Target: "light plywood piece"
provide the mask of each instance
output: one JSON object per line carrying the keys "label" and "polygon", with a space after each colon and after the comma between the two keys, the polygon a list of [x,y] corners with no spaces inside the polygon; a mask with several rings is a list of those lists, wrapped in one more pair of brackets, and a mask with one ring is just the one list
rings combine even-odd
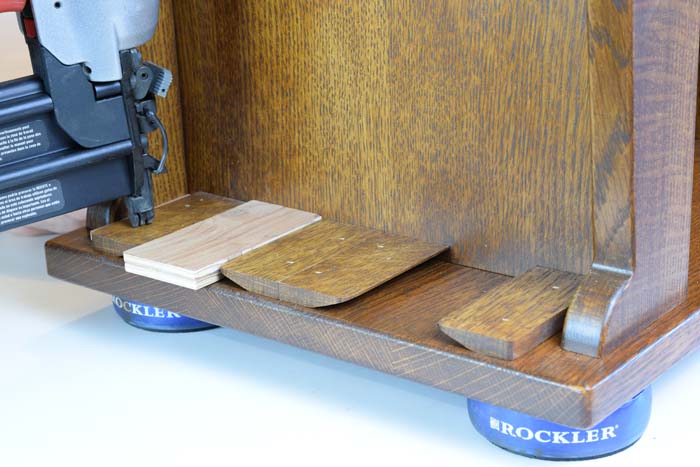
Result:
{"label": "light plywood piece", "polygon": [[233,260],[222,267],[222,273],[238,285],[250,291],[303,306],[314,307],[330,306],[349,301],[369,291],[445,251],[448,247],[356,226],[327,221],[323,221],[268,245],[252,253]]}
{"label": "light plywood piece", "polygon": [[129,272],[192,289],[197,290],[218,281],[221,277],[220,270],[222,265],[233,259],[314,223],[322,219],[318,215],[277,205],[256,201],[250,201],[239,206],[175,232],[124,252],[125,269]]}
{"label": "light plywood piece", "polygon": [[439,327],[446,334],[470,350],[507,360],[513,360],[525,354],[547,339],[561,331],[563,324],[565,313],[581,280],[581,275],[537,267],[492,289],[481,297],[440,320]]}
{"label": "light plywood piece", "polygon": [[134,229],[127,220],[122,220],[91,231],[90,236],[93,247],[99,251],[114,256],[122,256],[125,251],[174,232],[238,206],[242,203],[235,200],[205,193],[197,193],[180,198],[156,208],[156,217],[153,224],[147,225]]}

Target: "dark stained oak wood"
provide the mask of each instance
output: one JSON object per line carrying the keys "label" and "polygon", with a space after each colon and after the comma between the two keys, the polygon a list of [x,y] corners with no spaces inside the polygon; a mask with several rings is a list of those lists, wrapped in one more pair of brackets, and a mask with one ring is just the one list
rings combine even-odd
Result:
{"label": "dark stained oak wood", "polygon": [[632,2],[627,0],[616,3],[611,0],[589,0],[588,16],[589,24],[591,121],[591,138],[594,173],[593,205],[594,222],[595,262],[603,267],[631,273],[633,265],[633,218],[633,165],[634,161],[633,140],[634,126],[633,105],[634,90],[632,28]]}
{"label": "dark stained oak wood", "polygon": [[[700,119],[697,118],[697,111],[700,110],[700,93],[699,91],[697,94],[696,111],[696,140],[700,140]],[[700,82],[698,83],[699,89],[700,92],[700,83]],[[699,72],[700,74],[700,69]]]}
{"label": "dark stained oak wood", "polygon": [[[181,82],[177,56],[177,49],[175,33],[175,24],[173,4],[174,0],[161,0],[159,23],[153,39],[141,48],[145,60],[150,61],[171,70],[174,76],[174,80],[166,99],[158,99],[158,114],[167,129],[169,142],[169,153],[167,167],[167,173],[154,177],[154,203],[158,205],[188,194],[185,155],[185,145],[183,132],[181,108]],[[162,146],[159,134],[155,133],[149,136],[149,151],[158,158],[162,152]]]}
{"label": "dark stained oak wood", "polygon": [[153,224],[134,229],[127,220],[116,222],[92,231],[90,235],[94,248],[108,255],[121,256],[127,250],[164,236],[225,211],[235,207],[241,203],[237,201],[205,193],[196,193],[192,195],[188,195],[166,204],[158,207],[156,211],[157,216]]}
{"label": "dark stained oak wood", "polygon": [[565,322],[564,347],[590,355],[603,355],[681,301],[686,291],[692,128],[697,87],[698,11],[697,0],[576,0],[569,2],[490,2],[374,0],[351,5],[340,1],[244,0],[224,10],[217,3],[183,0],[175,5],[184,92],[185,128],[192,153],[188,172],[191,187],[243,199],[254,198],[319,213],[329,219],[452,246],[451,262],[513,276],[537,265],[559,270],[586,274]]}
{"label": "dark stained oak wood", "polygon": [[[255,295],[223,281],[196,292],[125,273],[121,259],[96,252],[82,231],[57,238],[47,244],[48,269],[55,277],[322,353],[563,424],[584,428],[600,421],[700,344],[700,227],[697,184],[694,193],[689,263],[690,146],[693,140],[698,64],[698,0],[440,1],[243,0],[229,3],[180,0],[173,2],[186,143],[189,188],[242,199],[254,198],[323,214],[324,218],[455,246],[450,263],[433,260],[349,302],[321,311]],[[537,265],[586,275],[566,318],[564,346],[599,358],[564,350],[557,335],[513,361],[501,360],[465,349],[440,332],[437,322],[511,279],[496,273],[519,274]]]}
{"label": "dark stained oak wood", "polygon": [[441,333],[437,326],[438,321],[455,309],[475,300],[493,288],[508,281],[508,277],[433,260],[350,302],[333,307],[331,312],[295,306],[249,293],[229,283],[221,282],[196,292],[126,273],[120,258],[106,256],[95,251],[82,230],[59,237],[47,243],[47,269],[55,277],[87,287],[192,315],[197,318],[328,355],[570,426],[585,428],[596,424],[648,385],[685,355],[700,345],[700,183],[694,186],[689,289],[687,299],[600,359],[562,350],[559,335],[550,338],[519,359],[511,361],[497,359],[467,350]]}
{"label": "dark stained oak wood", "polygon": [[565,313],[580,282],[581,275],[537,267],[492,289],[477,299],[440,320],[439,327],[446,334],[470,350],[502,359],[512,360],[522,356],[547,339],[561,332]]}
{"label": "dark stained oak wood", "polygon": [[221,269],[222,274],[238,285],[249,291],[304,306],[319,307],[335,305],[355,298],[445,251],[448,247],[355,226],[327,221],[321,221],[225,264]]}
{"label": "dark stained oak wood", "polygon": [[589,0],[590,56],[594,182],[593,199],[595,255],[591,273],[585,278],[567,313],[562,344],[566,349],[594,356],[606,354],[683,300],[687,290],[688,253],[689,249],[695,110],[698,63],[698,38],[700,34],[700,6],[696,0]]}
{"label": "dark stained oak wood", "polygon": [[515,276],[537,265],[579,273],[589,272],[592,256],[591,225],[590,102],[588,98],[586,7],[585,0],[556,1],[372,0],[357,2],[334,0],[241,0],[233,2],[180,0],[175,3],[190,188],[243,200],[257,199],[317,213],[327,219],[452,246],[452,262]]}

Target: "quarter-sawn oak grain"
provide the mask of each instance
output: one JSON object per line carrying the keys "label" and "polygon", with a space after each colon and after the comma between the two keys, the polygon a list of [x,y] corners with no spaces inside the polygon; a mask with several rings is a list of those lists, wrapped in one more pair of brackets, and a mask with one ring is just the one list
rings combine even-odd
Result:
{"label": "quarter-sawn oak grain", "polygon": [[[269,300],[222,282],[196,292],[126,273],[120,260],[95,253],[82,232],[58,238],[47,245],[48,270],[57,277],[181,312],[192,311],[198,318],[317,351],[567,425],[585,427],[600,421],[700,343],[700,266],[697,204],[692,217],[689,294],[680,305],[665,313],[683,295],[688,237],[688,128],[692,126],[697,69],[698,3],[694,0],[597,0],[497,2],[371,0],[367,2],[242,0],[222,9],[221,2],[176,1],[175,5],[190,186],[245,199],[255,198],[319,212],[331,219],[457,245],[451,261],[515,275],[536,265],[589,274],[580,290],[582,324],[583,346],[601,359],[562,350],[556,335],[515,361],[499,360],[468,351],[439,333],[437,320],[508,279],[496,274],[433,261],[327,313]],[[603,106],[601,97],[630,84],[627,65],[632,67],[632,134],[605,130],[615,112],[626,112],[619,99]],[[630,267],[602,268],[615,251]],[[610,246],[591,272],[592,254],[608,241]],[[599,87],[608,72],[619,73],[605,90]],[[601,339],[607,317],[612,329],[609,341]],[[596,61],[608,45],[612,60]],[[656,290],[659,273],[671,273]],[[618,93],[629,104],[629,88]],[[606,163],[623,170],[603,171]],[[622,28],[605,26],[620,19]],[[622,179],[622,186],[604,186]]]}
{"label": "quarter-sawn oak grain", "polygon": [[582,0],[551,1],[379,0],[355,1],[329,0],[240,0],[233,2],[177,0],[176,14],[190,189],[241,199],[256,199],[318,213],[326,219],[451,246],[452,262],[514,276],[538,265],[578,273],[589,272],[592,257],[591,224],[590,102],[588,95],[586,2]]}
{"label": "quarter-sawn oak grain", "polygon": [[205,193],[195,193],[157,207],[155,220],[153,224],[136,228],[132,228],[128,220],[122,220],[91,231],[90,236],[94,248],[108,255],[121,256],[127,250],[164,236],[188,226],[233,208],[242,203],[237,201]]}
{"label": "quarter-sawn oak grain", "polygon": [[566,316],[562,344],[565,349],[599,357],[615,348],[683,300],[687,291],[695,121],[700,23],[700,5],[697,0],[589,0],[594,183],[593,201],[595,254],[592,270],[582,283]]}
{"label": "quarter-sawn oak grain", "polygon": [[558,336],[552,337],[519,359],[510,361],[492,358],[466,349],[442,334],[437,327],[438,321],[455,309],[476,299],[494,287],[507,281],[508,277],[433,260],[350,302],[337,305],[332,313],[288,304],[247,292],[227,282],[220,282],[202,290],[194,291],[127,273],[120,258],[102,255],[92,248],[83,230],[47,242],[47,265],[51,276],[114,295],[121,296],[190,315],[199,319],[321,353],[569,426],[587,428],[599,422],[647,386],[682,357],[700,345],[700,280],[700,190],[695,190],[691,251],[690,290],[686,301],[643,329],[638,334],[603,357],[595,358],[563,350]]}
{"label": "quarter-sawn oak grain", "polygon": [[[180,0],[161,0],[158,26],[152,40],[142,46],[141,50],[145,60],[155,63],[172,71],[174,79],[166,99],[157,99],[158,114],[167,130],[169,146],[169,154],[167,162],[167,172],[153,177],[155,205],[159,205],[185,195],[189,193],[186,174],[185,145],[182,118],[181,77],[177,54],[174,11],[174,2]],[[158,158],[162,152],[162,144],[161,137],[158,132],[149,135],[149,151]]]}
{"label": "quarter-sawn oak grain", "polygon": [[439,325],[443,332],[470,350],[503,359],[512,360],[525,354],[547,339],[561,332],[565,314],[582,276],[576,274],[537,267],[492,289],[477,299],[440,320]]}
{"label": "quarter-sawn oak grain", "polygon": [[322,221],[231,261],[222,267],[222,274],[247,290],[300,305],[312,307],[323,307],[349,301],[445,251],[448,247],[350,225],[326,221]]}
{"label": "quarter-sawn oak grain", "polygon": [[[437,322],[452,311],[477,299],[491,289],[511,279],[504,276],[433,260],[350,302],[337,305],[331,313],[284,303],[247,292],[227,282],[220,282],[202,290],[194,291],[126,273],[121,259],[95,252],[82,229],[47,242],[47,266],[51,276],[114,295],[121,296],[193,316],[202,320],[304,348],[569,426],[587,428],[600,422],[700,344],[700,184],[695,184],[693,195],[689,291],[686,300],[600,359],[562,350],[559,335],[550,338],[517,360],[508,361],[486,356],[466,349],[440,333]],[[696,159],[695,180],[700,176]]]}

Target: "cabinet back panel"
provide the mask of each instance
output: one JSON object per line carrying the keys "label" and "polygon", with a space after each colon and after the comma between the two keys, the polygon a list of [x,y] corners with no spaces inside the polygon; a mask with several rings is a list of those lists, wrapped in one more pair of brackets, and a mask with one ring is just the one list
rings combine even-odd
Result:
{"label": "cabinet back panel", "polygon": [[324,218],[452,245],[452,262],[513,276],[537,265],[579,273],[588,272],[592,259],[590,110],[588,86],[588,46],[584,0],[476,0],[371,0],[359,2],[324,0],[238,0],[234,2],[182,0],[175,1],[190,188],[245,200],[256,199],[322,214]]}

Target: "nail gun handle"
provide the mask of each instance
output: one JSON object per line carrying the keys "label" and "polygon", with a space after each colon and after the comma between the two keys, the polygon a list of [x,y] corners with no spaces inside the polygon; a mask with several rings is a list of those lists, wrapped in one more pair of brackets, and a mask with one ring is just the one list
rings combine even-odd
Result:
{"label": "nail gun handle", "polygon": [[7,12],[15,12],[20,13],[24,8],[27,0],[0,0],[0,13]]}

